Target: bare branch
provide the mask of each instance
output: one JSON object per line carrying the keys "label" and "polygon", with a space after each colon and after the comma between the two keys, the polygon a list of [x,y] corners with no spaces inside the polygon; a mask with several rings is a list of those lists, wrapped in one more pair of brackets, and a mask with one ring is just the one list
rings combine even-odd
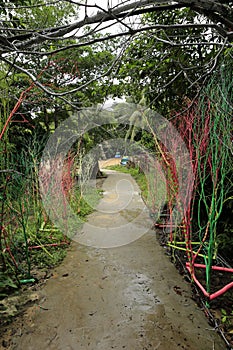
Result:
{"label": "bare branch", "polygon": [[[43,91],[50,96],[61,98],[68,95],[72,94],[81,90],[95,81],[96,81],[109,75],[112,70],[115,66],[116,64],[121,58],[125,49],[125,47],[123,47],[121,51],[118,55],[113,61],[108,70],[98,76],[91,79],[87,82],[76,88],[63,92],[55,92],[51,89],[45,86],[39,81],[37,77],[32,74],[29,70],[27,70],[20,66],[15,63],[14,62],[14,67],[19,71],[20,71],[28,76],[29,76],[33,83],[37,86]],[[12,64],[8,59],[4,58],[3,59],[4,62],[10,65]],[[70,104],[69,100],[65,100],[65,102]]]}
{"label": "bare branch", "polygon": [[[126,0],[115,6],[110,7],[108,2],[107,8],[94,4],[89,5],[88,0],[81,2],[69,0],[62,0],[77,7],[77,16],[80,7],[84,9],[83,18],[64,25],[42,28],[8,28],[6,23],[0,27],[1,32],[0,39],[0,56],[3,62],[28,76],[35,85],[45,93],[55,98],[60,98],[67,103],[72,104],[69,100],[71,94],[83,90],[89,85],[108,76],[115,70],[124,50],[117,54],[114,60],[109,64],[108,68],[100,68],[96,75],[83,83],[81,79],[75,87],[71,84],[62,82],[66,85],[66,91],[58,91],[42,83],[36,72],[36,68],[28,68],[27,63],[37,57],[39,62],[41,58],[48,59],[59,52],[77,48],[84,48],[98,43],[102,43],[119,38],[119,44],[125,49],[129,42],[135,38],[141,33],[148,33],[148,37],[152,34],[154,42],[163,44],[165,48],[193,47],[200,49],[207,47],[216,50],[220,46],[219,55],[225,47],[232,47],[233,29],[232,19],[233,15],[231,6],[212,0],[166,0],[140,0],[134,1]],[[168,24],[160,23],[161,13],[167,15],[173,10],[179,10],[185,8],[190,9],[198,13],[193,22]],[[191,85],[196,84],[203,79],[204,75],[190,80],[187,69],[181,65],[181,71],[171,77],[171,81],[165,84],[164,88],[171,85],[175,79],[179,78],[182,72]],[[158,18],[158,22],[145,25],[141,23],[135,25],[135,17],[150,13],[155,14],[155,18]],[[121,25],[121,30],[112,31],[108,34],[99,34],[103,28],[107,29],[116,24]],[[192,36],[192,40],[187,40],[186,32],[194,33],[203,29],[203,33],[196,37]],[[207,64],[205,74],[209,74],[215,67],[212,61]],[[17,7],[12,5],[6,5],[7,10],[28,8],[28,6]],[[99,11],[93,15],[89,16],[88,9]],[[47,78],[53,81],[52,72],[47,72]],[[57,0],[46,3],[51,6],[56,6]],[[212,40],[209,34],[205,38],[205,33],[213,33]],[[128,18],[133,18],[133,24],[129,23]],[[43,6],[45,4],[39,3],[35,7]]]}
{"label": "bare branch", "polygon": [[[33,47],[49,40],[58,40],[72,34],[72,32],[94,24],[115,21],[122,23],[127,26],[121,19],[152,12],[157,13],[173,9],[178,9],[186,7],[192,9],[210,19],[209,28],[215,26],[215,28],[222,36],[231,38],[232,34],[233,24],[232,20],[233,16],[233,12],[229,5],[227,6],[216,1],[204,0],[199,0],[187,1],[189,0],[175,1],[153,0],[141,0],[134,2],[126,2],[121,6],[116,6],[107,10],[105,10],[96,5],[90,5],[73,2],[78,6],[94,7],[100,9],[95,15],[88,17],[86,12],[84,19],[75,22],[70,24],[52,28],[46,28],[39,30],[35,30],[32,34],[31,30],[24,34],[15,35],[6,37],[8,45],[2,45],[2,52],[8,52],[12,49],[9,43],[13,44],[19,50],[23,50],[29,47]],[[135,30],[129,26],[128,27],[129,32]],[[216,19],[214,24],[212,19]]]}
{"label": "bare branch", "polygon": [[[153,25],[141,27],[142,28],[132,29],[132,28],[128,31],[111,34],[104,36],[93,38],[88,40],[88,34],[84,35],[81,37],[77,37],[77,39],[82,39],[83,36],[86,40],[81,42],[69,45],[66,45],[55,50],[50,51],[46,52],[23,50],[25,49],[19,50],[19,54],[20,53],[31,55],[51,56],[59,52],[67,50],[74,48],[79,48],[110,40],[116,39],[121,37],[132,36],[138,33],[145,32],[153,32],[154,30],[181,29],[179,30],[186,29],[199,28],[208,29],[206,28],[218,29],[218,26],[215,24],[187,24],[165,25],[160,24],[156,25]],[[208,46],[212,45],[221,46],[225,46],[232,47],[233,45],[232,43],[226,43],[226,40],[219,42],[210,41],[200,42],[198,37],[196,42],[191,43],[185,42],[180,43],[169,40],[165,40],[155,36],[157,40],[165,43],[171,46],[197,46],[195,45],[202,46],[206,45]],[[65,39],[63,38],[53,38],[54,41]],[[95,29],[89,33],[91,34],[95,32]],[[228,34],[233,34],[232,32]]]}

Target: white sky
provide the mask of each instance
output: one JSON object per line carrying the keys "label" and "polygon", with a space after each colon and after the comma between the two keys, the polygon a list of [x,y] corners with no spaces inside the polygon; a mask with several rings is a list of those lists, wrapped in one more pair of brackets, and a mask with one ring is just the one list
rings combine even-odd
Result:
{"label": "white sky", "polygon": [[[86,4],[92,6],[90,7],[87,6],[87,10],[85,10],[85,6],[80,6],[79,11],[79,19],[81,20],[85,17],[85,13],[86,14],[90,17],[94,15],[99,11],[101,11],[102,10],[95,7],[93,6],[97,5],[106,10],[108,9],[108,7],[112,8],[116,6],[120,6],[136,2],[133,0],[82,0],[82,1],[84,5]],[[117,24],[113,26],[102,31],[105,32],[117,32],[121,31],[121,25]],[[136,19],[135,18],[131,18],[131,22],[132,22]],[[127,23],[129,23],[130,19],[126,19]],[[106,24],[106,23],[102,25],[105,26],[110,24]],[[80,3],[80,0],[76,0]]]}
{"label": "white sky", "polygon": [[[108,6],[111,8],[118,5],[122,5],[125,3],[135,2],[131,0],[130,1],[114,0],[83,0],[84,5],[86,2],[87,4],[92,6],[96,5],[101,7],[102,8],[107,10]],[[93,7],[89,7],[87,11],[88,17],[97,13],[98,9]],[[79,17],[81,17],[85,15],[85,11],[83,6],[82,9],[83,7],[81,14],[82,12],[82,16]]]}

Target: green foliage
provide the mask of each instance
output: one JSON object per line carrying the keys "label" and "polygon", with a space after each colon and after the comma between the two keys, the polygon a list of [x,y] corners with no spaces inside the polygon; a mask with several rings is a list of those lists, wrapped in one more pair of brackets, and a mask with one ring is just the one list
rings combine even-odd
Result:
{"label": "green foliage", "polygon": [[[222,223],[222,231],[220,231],[220,224],[219,227],[218,225],[219,229],[216,239],[216,245],[217,243],[219,253],[223,255],[228,259],[226,260],[232,261],[232,257],[233,239],[233,229],[232,224],[228,224]],[[231,215],[232,218],[232,212],[230,215]]]}
{"label": "green foliage", "polygon": [[80,218],[84,219],[86,216],[93,212],[94,209],[102,196],[102,192],[103,191],[90,188],[89,187],[81,189],[78,185],[73,188],[69,203],[74,212],[78,214]]}
{"label": "green foliage", "polygon": [[[56,7],[52,3],[48,4],[46,1],[42,0],[39,2],[35,0],[19,0],[9,3],[6,1],[2,7],[0,3],[0,10],[2,10],[2,17],[5,21],[5,27],[8,27],[9,32],[12,28],[14,35],[23,33],[19,31],[23,29],[35,30],[48,27],[53,27],[56,25],[63,25],[69,23],[70,17],[75,15],[74,6],[68,2],[64,1],[60,1],[56,2]],[[12,8],[9,12],[8,7]],[[18,29],[18,34],[16,30],[16,29]]]}
{"label": "green foliage", "polygon": [[14,281],[8,276],[7,275],[6,273],[1,272],[0,275],[0,288],[8,287],[15,288],[17,289],[18,287]]}
{"label": "green foliage", "polygon": [[8,273],[0,271],[0,298],[4,297],[5,296],[11,291],[19,288],[19,284],[13,280],[14,279],[10,277]]}
{"label": "green foliage", "polygon": [[[62,261],[66,255],[66,248],[68,247],[69,241],[60,231],[53,227],[53,225],[48,224],[42,229],[38,230],[30,242],[30,246],[37,246],[38,248],[31,249],[30,256],[32,267],[37,268],[51,268],[58,265]],[[54,246],[51,245],[54,244]]]}
{"label": "green foliage", "polygon": [[222,313],[221,321],[224,325],[229,326],[231,325],[231,321],[233,318],[233,309],[229,315],[228,313],[225,309],[221,309],[221,315]]}
{"label": "green foliage", "polygon": [[[32,265],[30,247],[33,245],[43,244],[44,240],[40,240],[38,233],[43,221],[43,207],[40,198],[38,180],[38,170],[40,153],[43,146],[42,143],[38,145],[35,140],[31,139],[23,148],[16,153],[11,152],[9,156],[8,170],[2,174],[1,198],[0,215],[1,224],[0,239],[0,260],[1,264],[0,269],[2,273],[7,275],[5,289],[6,289],[12,279],[26,278],[30,278]],[[58,257],[53,258],[50,253],[51,261],[56,261]],[[0,158],[4,157],[3,153]],[[47,252],[46,248],[43,252]]]}
{"label": "green foliage", "polygon": [[31,256],[31,261],[33,265],[37,268],[52,268],[56,266],[60,263],[62,262],[66,255],[65,245],[62,246],[54,247],[44,250],[43,249],[35,251],[36,250],[32,251]]}
{"label": "green foliage", "polygon": [[[137,35],[127,50],[122,62],[122,65],[119,71],[119,76],[120,84],[123,88],[126,94],[133,97],[137,103],[140,99],[140,92],[143,90],[148,101],[160,114],[167,115],[171,109],[176,108],[181,104],[188,91],[189,98],[194,97],[202,81],[202,77],[205,77],[206,67],[211,61],[216,52],[215,48],[203,45],[191,46],[195,41],[206,41],[207,34],[201,29],[191,29],[180,27],[176,27],[176,29],[157,30],[153,30]],[[166,25],[195,23],[196,14],[189,10],[186,9],[182,10],[174,10],[164,13],[155,13],[146,15],[144,18],[144,24],[162,24]],[[207,38],[211,38],[212,33],[209,33]],[[198,81],[198,85],[191,83]]]}

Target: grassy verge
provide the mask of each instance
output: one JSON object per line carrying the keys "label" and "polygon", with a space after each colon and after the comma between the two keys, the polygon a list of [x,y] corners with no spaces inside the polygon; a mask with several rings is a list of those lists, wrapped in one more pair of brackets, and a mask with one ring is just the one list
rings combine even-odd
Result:
{"label": "grassy verge", "polygon": [[74,188],[73,192],[70,198],[69,204],[76,214],[78,214],[80,218],[85,219],[87,215],[91,214],[98,203],[102,196],[102,190],[89,186],[81,191],[79,187]]}

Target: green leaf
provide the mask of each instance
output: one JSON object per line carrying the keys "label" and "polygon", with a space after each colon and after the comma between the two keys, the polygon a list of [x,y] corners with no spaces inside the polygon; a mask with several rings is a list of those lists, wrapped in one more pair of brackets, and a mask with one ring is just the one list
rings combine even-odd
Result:
{"label": "green leaf", "polygon": [[17,289],[18,287],[10,277],[3,273],[1,273],[0,278],[0,288],[5,289],[3,288],[11,287]]}

